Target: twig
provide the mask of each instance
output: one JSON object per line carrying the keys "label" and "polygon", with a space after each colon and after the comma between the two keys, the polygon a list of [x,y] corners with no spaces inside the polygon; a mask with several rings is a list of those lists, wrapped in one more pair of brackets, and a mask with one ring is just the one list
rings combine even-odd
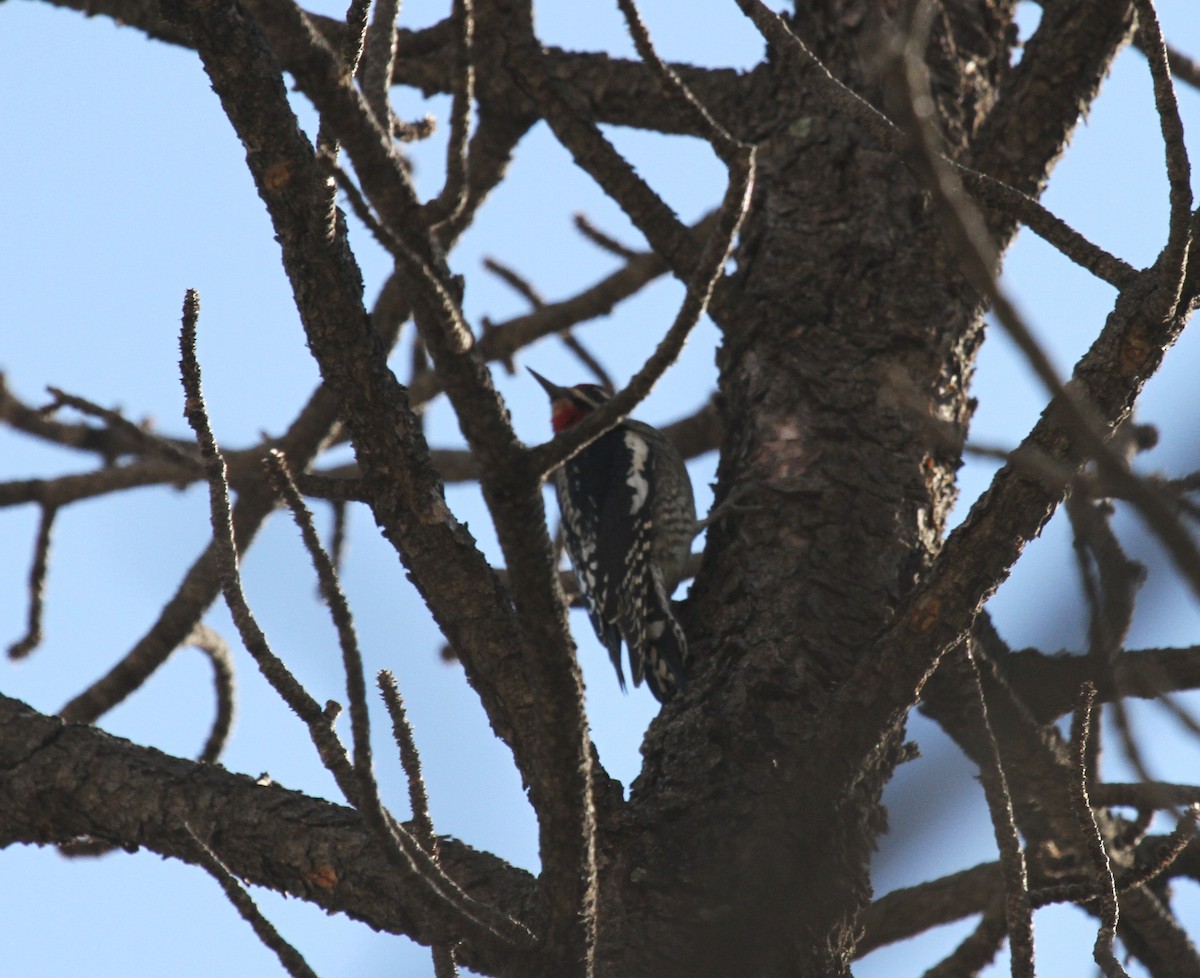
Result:
{"label": "twig", "polygon": [[614,390],[615,386],[611,376],[601,363],[573,333],[569,330],[560,334],[560,339],[564,346],[577,357],[580,361],[592,374],[598,383],[608,391]]}
{"label": "twig", "polygon": [[407,779],[415,836],[434,859],[438,859],[438,844],[431,818],[419,754],[404,704],[393,674],[387,670],[381,670],[377,676],[377,684],[385,701],[392,724],[393,738],[398,748],[402,767]]}
{"label": "twig", "polygon": [[389,96],[395,59],[396,29],[399,14],[400,0],[376,0],[373,16],[364,33],[362,57],[357,70],[365,101],[370,108],[380,129],[390,136],[392,129],[392,113]]}
{"label": "twig", "polygon": [[1171,70],[1173,75],[1195,88],[1200,89],[1200,63],[1168,43],[1166,49]]}
{"label": "twig", "polygon": [[626,261],[631,261],[639,255],[638,251],[623,244],[599,229],[582,213],[576,213],[573,222],[577,230],[586,238],[602,249]]}
{"label": "twig", "polygon": [[196,648],[204,653],[212,665],[216,706],[213,724],[208,738],[197,759],[200,763],[216,763],[232,729],[236,707],[234,661],[228,645],[217,632],[203,624],[197,624],[183,644]]}
{"label": "twig", "polygon": [[112,429],[128,439],[146,455],[159,455],[192,470],[200,468],[198,459],[171,442],[155,435],[142,426],[132,423],[119,412],[104,408],[84,398],[70,394],[52,386],[46,388],[55,400],[41,409],[41,413],[49,415],[64,407],[70,407],[86,415],[101,419]]}
{"label": "twig", "polygon": [[1129,873],[1122,876],[1120,883],[1121,891],[1145,885],[1165,873],[1194,839],[1197,823],[1200,818],[1200,805],[1192,803],[1177,820],[1175,827],[1150,858],[1138,862]]}
{"label": "twig", "polygon": [[333,519],[329,551],[334,570],[340,573],[343,566],[347,544],[347,533],[348,511],[345,499],[334,499],[329,501]]}
{"label": "twig", "polygon": [[268,682],[307,727],[321,759],[348,800],[360,811],[380,842],[384,853],[398,868],[413,875],[440,903],[453,912],[458,924],[471,930],[482,941],[499,939],[509,945],[529,942],[530,934],[521,924],[475,902],[433,862],[400,824],[387,817],[379,805],[364,801],[359,778],[333,728],[336,709],[322,709],[270,648],[247,603],[240,582],[237,554],[231,527],[224,461],[212,434],[200,386],[200,371],[195,352],[195,333],[199,307],[196,291],[190,289],[185,299],[181,342],[181,370],[185,391],[185,415],[195,431],[209,482],[216,557],[226,601],[244,644]]}
{"label": "twig", "polygon": [[667,262],[677,277],[686,282],[701,272],[695,241],[670,207],[616,149],[577,100],[577,96],[553,76],[541,51],[532,50],[516,64],[520,83],[536,95],[545,121],[576,162],[621,209],[659,255]]}
{"label": "twig", "polygon": [[726,165],[731,167],[738,165],[744,154],[746,147],[715,120],[672,68],[658,56],[636,6],[635,0],[617,0],[618,6],[625,18],[627,27],[640,57],[650,66],[668,97],[674,100],[691,118],[698,132],[713,146],[714,150]]}
{"label": "twig", "polygon": [[1167,241],[1156,264],[1162,278],[1162,315],[1165,320],[1174,315],[1179,302],[1186,272],[1189,249],[1192,200],[1190,164],[1169,65],[1168,54],[1152,0],[1134,0],[1138,18],[1138,33],[1151,71],[1157,112],[1164,141],[1170,204]]}
{"label": "twig", "polygon": [[[1075,547],[1090,608],[1089,653],[1102,669],[1111,667],[1122,649],[1132,621],[1137,590],[1145,579],[1145,567],[1126,556],[1110,524],[1111,506],[1104,502],[1097,503],[1086,497],[1085,487],[1077,481],[1066,500],[1066,510],[1075,534]],[[1095,574],[1088,560],[1089,553],[1095,568]]]}
{"label": "twig", "polygon": [[[989,766],[981,771],[984,790],[1004,873],[1005,895],[1003,914],[1011,948],[1011,966],[1013,978],[1035,978],[1033,927],[1026,862],[1016,825],[1011,799],[1000,753],[990,721],[978,663],[971,649],[971,641],[961,645],[974,673],[978,713],[988,747]],[[994,922],[985,934],[990,935]]]}
{"label": "twig", "polygon": [[1134,734],[1129,712],[1122,697],[1116,697],[1111,701],[1113,725],[1116,729],[1124,756],[1138,777],[1144,782],[1152,782],[1154,779]]}
{"label": "twig", "polygon": [[[361,64],[367,28],[367,20],[372,0],[349,0],[345,18],[346,30],[342,46],[340,70],[344,78],[353,78]],[[341,149],[335,134],[324,119],[319,119],[316,143],[317,152],[336,159]],[[331,240],[336,236],[338,216],[336,206],[336,195],[330,182],[329,192],[325,197],[324,203],[325,213],[324,218],[328,236]]]}
{"label": "twig", "polygon": [[[541,296],[529,281],[508,266],[493,258],[487,256],[483,263],[486,269],[496,275],[530,303],[535,311],[543,309],[546,304]],[[615,389],[611,377],[602,365],[573,334],[570,330],[565,330],[559,334],[561,341],[592,373],[600,385],[610,392]],[[490,329],[496,328],[485,322],[485,336]],[[506,365],[512,370],[511,360]]]}
{"label": "twig", "polygon": [[433,270],[410,245],[403,241],[386,225],[375,217],[365,198],[342,168],[331,158],[327,156],[321,159],[334,177],[339,187],[343,190],[354,212],[376,239],[393,257],[416,275],[429,289],[430,298],[435,302],[442,314],[441,318],[451,352],[464,353],[474,345],[473,337],[463,318],[459,305]]}
{"label": "twig", "polygon": [[228,899],[239,913],[250,925],[264,946],[273,951],[283,966],[293,978],[317,978],[316,974],[309,966],[301,954],[288,942],[279,933],[260,911],[252,898],[210,847],[202,841],[186,821],[181,820],[185,830],[193,841],[197,862],[219,883]]}
{"label": "twig", "polygon": [[1200,785],[1185,785],[1160,782],[1114,783],[1095,785],[1089,793],[1093,804],[1105,807],[1116,806],[1145,807],[1160,809],[1171,807],[1200,805]]}
{"label": "twig", "polygon": [[56,506],[43,504],[28,580],[29,601],[26,633],[19,639],[10,645],[7,652],[9,659],[18,660],[27,657],[42,641],[42,623],[46,580],[50,547],[54,520],[58,510]]}
{"label": "twig", "polygon": [[974,930],[944,959],[924,973],[923,978],[959,978],[964,975],[976,975],[993,961],[1006,935],[1006,902],[997,900],[985,910]]}
{"label": "twig", "polygon": [[[906,939],[936,927],[989,909],[1003,880],[999,862],[990,862],[909,887],[896,889],[875,900],[865,911],[863,921],[865,932],[855,949],[856,956],[862,956],[880,947]],[[1003,921],[1002,908],[997,908],[1000,913]]]}
{"label": "twig", "polygon": [[1108,978],[1129,978],[1112,951],[1119,918],[1119,908],[1113,871],[1092,808],[1088,793],[1089,770],[1088,765],[1092,712],[1096,691],[1092,683],[1084,683],[1074,714],[1071,734],[1073,775],[1071,787],[1071,797],[1083,840],[1092,865],[1094,890],[1100,901],[1099,915],[1101,921],[1094,947],[1094,959]]}
{"label": "twig", "polygon": [[[237,552],[231,523],[225,464],[210,427],[201,389],[201,375],[195,352],[196,328],[199,311],[199,296],[194,290],[189,290],[185,297],[181,340],[181,372],[185,393],[185,416],[196,434],[209,484],[214,541],[222,588],[232,616],[246,647],[273,688],[309,727],[329,730],[323,710],[271,650],[249,607],[241,587]],[[334,737],[322,741],[323,754],[331,748],[339,748]]]}
{"label": "twig", "polygon": [[[292,478],[282,453],[270,452],[266,461],[272,484],[291,510],[318,576],[320,590],[334,622],[342,649],[354,749],[354,766],[359,785],[359,800],[356,805],[377,833],[396,838],[398,828],[382,806],[372,768],[369,716],[362,659],[349,606],[341,589],[334,563],[322,547],[311,516]],[[401,746],[401,756],[410,787],[410,798],[414,798],[414,817],[417,841],[426,851],[435,866],[439,864],[437,845],[429,815],[419,761],[398,693],[393,684],[392,690],[407,739]],[[451,945],[435,945],[432,951],[437,978],[451,978],[457,974]],[[393,727],[397,727],[397,713],[392,711]]]}
{"label": "twig", "polygon": [[1075,264],[1116,288],[1123,288],[1132,282],[1138,271],[1133,266],[1092,242],[1032,197],[990,176],[951,160],[946,161],[973,196],[992,211],[1005,213],[1028,228]]}
{"label": "twig", "polygon": [[[432,823],[419,754],[401,695],[391,672],[384,670],[377,674],[377,683],[385,701],[392,723],[394,740],[399,750],[401,764],[406,776],[413,819],[414,836],[435,862],[440,861],[439,843]],[[431,948],[436,978],[453,978],[457,973],[453,946],[436,944]]]}
{"label": "twig", "polygon": [[431,228],[453,222],[464,212],[467,203],[470,164],[468,142],[471,114],[475,91],[474,58],[473,49],[475,25],[474,0],[454,0],[454,18],[457,28],[455,49],[456,69],[452,86],[452,101],[450,130],[446,156],[446,177],[444,185],[438,196],[425,205],[424,216]]}
{"label": "twig", "polygon": [[320,590],[336,629],[342,653],[350,715],[354,766],[359,782],[359,805],[379,804],[372,771],[369,716],[362,658],[350,610],[330,559],[321,544],[310,514],[293,481],[284,456],[275,450],[266,456],[265,463],[273,487],[289,508],[317,574]]}
{"label": "twig", "polygon": [[746,215],[754,186],[756,156],[753,148],[745,148],[744,155],[730,165],[729,183],[715,225],[709,235],[697,264],[701,272],[690,283],[674,322],[654,352],[624,389],[578,424],[556,436],[552,441],[530,451],[532,465],[543,477],[614,426],[646,396],[655,382],[678,355],[688,334],[705,310]]}
{"label": "twig", "polygon": [[482,264],[485,269],[495,275],[527,301],[534,310],[542,309],[546,304],[541,296],[532,284],[523,276],[507,265],[492,257],[484,257]]}

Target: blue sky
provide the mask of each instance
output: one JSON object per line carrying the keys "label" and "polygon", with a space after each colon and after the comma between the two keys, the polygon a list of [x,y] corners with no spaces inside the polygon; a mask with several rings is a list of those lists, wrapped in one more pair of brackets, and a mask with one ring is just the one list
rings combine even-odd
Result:
{"label": "blue sky", "polygon": [[[185,288],[197,288],[203,301],[198,344],[217,438],[237,448],[286,425],[317,382],[268,224],[235,140],[194,54],[147,40],[135,30],[27,0],[0,5],[0,124],[8,148],[4,206],[10,232],[0,265],[0,368],[17,394],[39,403],[48,383],[153,422],[166,434],[185,432],[176,366],[179,311]],[[204,874],[145,853],[70,864],[48,851],[0,850],[0,938],[11,975],[271,975],[283,972]],[[0,663],[0,690],[52,712],[121,657],[154,618],[208,537],[206,494],[156,489],[69,507],[57,520],[42,648],[24,664]],[[344,577],[370,670],[391,668],[405,693],[424,758],[437,829],[535,869],[535,825],[505,750],[495,742],[459,671],[438,661],[439,637],[369,517],[357,512]],[[570,228],[576,210],[632,245],[638,236],[541,127],[524,140],[510,175],[451,257],[468,279],[467,318],[500,320],[525,310],[522,300],[478,268],[493,255],[526,275],[550,299],[566,297],[615,267]],[[1144,58],[1126,51],[1049,186],[1047,206],[1105,247],[1139,266],[1152,260],[1163,240],[1166,208],[1161,149]],[[875,878],[878,892],[992,858],[991,830],[969,767],[919,718],[910,730],[927,755],[902,769],[889,792],[893,830],[883,841]],[[344,698],[337,646],[291,522],[277,515],[245,560],[246,591],[271,641],[318,698]],[[1008,257],[1005,279],[1064,374],[1099,330],[1114,294],[1024,233]],[[1056,518],[991,605],[1002,633],[1015,645],[1079,649],[1086,634],[1068,539]],[[431,974],[426,951],[300,903],[255,891],[261,905],[321,975]],[[299,726],[239,654],[240,713],[223,763],[232,770],[270,776],[289,787],[337,798]],[[183,650],[137,694],[102,720],[109,731],[187,757],[198,750],[212,718],[207,667],[197,654]],[[572,620],[585,672],[593,733],[608,770],[627,785],[639,768],[638,745],[656,706],[644,690],[622,697],[582,615]],[[1197,339],[1186,333],[1144,395],[1139,417],[1161,426],[1162,442],[1140,465],[1174,475],[1200,468],[1195,436]],[[980,357],[973,439],[1010,447],[1027,431],[1045,402],[1041,390],[1003,336],[993,330]],[[695,219],[718,199],[724,180],[708,149],[694,141],[612,131],[610,136],[684,218]],[[730,2],[693,3],[694,32],[670,34],[671,4],[641,5],[665,57],[710,65],[748,66],[762,54],[760,41]],[[635,371],[673,315],[681,290],[662,280],[581,333],[620,380]],[[1121,520],[1132,550],[1153,569],[1130,641],[1133,646],[1193,644],[1199,631],[1194,600],[1165,574],[1157,545],[1137,539],[1137,522]],[[685,416],[704,402],[715,381],[713,328],[704,324],[638,415],[657,423]],[[8,643],[24,629],[27,564],[38,513],[26,507],[0,510],[0,636]],[[615,4],[542,4],[537,25],[548,44],[632,53]],[[1068,978],[1090,975],[1091,920],[1072,909],[1039,912],[1038,937],[1044,971]],[[0,429],[0,480],[78,471],[86,461]],[[860,977],[918,973],[962,937],[961,926],[870,956],[855,969]],[[1136,710],[1146,735],[1163,744],[1161,776],[1193,781],[1200,753],[1152,708]],[[548,436],[544,395],[527,377],[496,377],[526,442]],[[1191,0],[1164,0],[1159,9],[1169,39],[1200,55],[1200,23]],[[476,490],[452,486],[447,497],[491,555],[497,554]],[[579,368],[547,344],[520,358],[551,377],[572,383]],[[427,194],[439,186],[441,136],[415,153],[417,187]],[[388,270],[385,257],[360,232],[354,239],[371,298]],[[382,738],[376,747],[381,782],[397,810],[404,811],[404,788]],[[428,412],[433,444],[458,444],[456,425],[444,403]],[[993,467],[972,462],[961,473],[963,508],[985,487]],[[397,103],[402,116],[445,115],[446,102],[406,96]],[[403,22],[412,27],[441,17],[445,4],[409,0]],[[707,508],[714,458],[693,466],[700,508]],[[1200,119],[1200,97],[1181,89],[1185,125]],[[207,620],[232,641],[235,633],[219,607]],[[1192,891],[1185,912],[1200,933],[1200,899]],[[1115,754],[1108,777],[1124,777]],[[313,116],[296,97],[309,133]]]}

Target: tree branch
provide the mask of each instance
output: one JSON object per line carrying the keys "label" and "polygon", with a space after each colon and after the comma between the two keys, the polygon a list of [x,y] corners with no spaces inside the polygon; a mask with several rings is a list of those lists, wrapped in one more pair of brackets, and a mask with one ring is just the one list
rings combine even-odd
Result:
{"label": "tree branch", "polygon": [[[147,848],[163,856],[196,864],[195,848],[180,819],[207,838],[219,827],[222,861],[236,877],[312,902],[328,911],[344,913],[375,928],[408,936],[427,946],[442,936],[441,920],[424,889],[381,857],[375,839],[355,811],[210,765],[179,759],[111,736],[99,730],[41,715],[15,699],[0,698],[0,847],[16,843],[46,845],[89,835],[126,849]],[[475,900],[528,920],[535,916],[535,885],[530,875],[450,837],[439,840],[442,868]],[[512,956],[468,938],[458,946],[463,963],[481,973],[515,976],[526,973],[520,955]]]}

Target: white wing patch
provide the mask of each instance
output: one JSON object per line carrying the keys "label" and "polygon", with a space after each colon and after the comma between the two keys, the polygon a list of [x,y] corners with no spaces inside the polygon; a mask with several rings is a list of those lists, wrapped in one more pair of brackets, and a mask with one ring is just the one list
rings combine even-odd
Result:
{"label": "white wing patch", "polygon": [[631,464],[626,482],[633,492],[630,515],[638,513],[645,503],[649,492],[649,485],[646,475],[646,468],[649,452],[649,446],[643,438],[633,431],[625,432],[624,441],[630,453]]}

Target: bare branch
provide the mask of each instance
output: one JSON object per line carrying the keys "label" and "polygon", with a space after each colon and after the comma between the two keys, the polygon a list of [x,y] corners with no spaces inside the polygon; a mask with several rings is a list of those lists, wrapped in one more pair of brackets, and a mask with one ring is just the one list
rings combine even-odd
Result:
{"label": "bare branch", "polygon": [[976,927],[955,949],[952,953],[936,965],[925,972],[923,978],[957,978],[962,975],[975,975],[993,961],[1006,935],[1006,917],[1003,902],[997,900],[985,910]]}
{"label": "bare branch", "polygon": [[658,79],[665,94],[689,115],[694,126],[713,147],[719,157],[730,167],[736,166],[743,159],[745,146],[714,119],[704,104],[695,96],[676,72],[658,56],[636,6],[635,0],[617,0],[639,56],[649,65]]}
{"label": "bare branch", "polygon": [[196,861],[220,884],[227,897],[240,914],[250,925],[263,944],[274,952],[285,969],[294,978],[318,978],[303,957],[291,944],[286,941],[260,911],[254,901],[207,844],[200,839],[185,820],[182,825],[194,842],[197,855]]}
{"label": "bare branch", "polygon": [[[990,722],[978,664],[967,641],[963,648],[974,672],[979,720],[989,746],[990,763],[981,770],[982,780],[1004,873],[1005,897],[1003,915],[1012,953],[1011,972],[1014,978],[1035,978],[1032,909],[1030,899],[1025,855],[1022,849],[1000,752]],[[979,943],[985,945],[998,924],[991,920],[980,936]],[[980,945],[972,942],[969,948],[974,949]],[[990,913],[985,913],[984,921],[988,921]]]}
{"label": "bare branch", "polygon": [[214,630],[203,624],[198,624],[183,644],[198,648],[209,660],[213,669],[214,693],[216,705],[213,726],[197,760],[202,763],[217,763],[232,729],[235,711],[235,674],[233,657],[226,642]]}
{"label": "bare branch", "polygon": [[1168,55],[1152,0],[1133,0],[1138,16],[1138,33],[1142,41],[1152,76],[1157,110],[1165,148],[1170,208],[1168,238],[1156,264],[1162,274],[1160,303],[1164,320],[1173,315],[1179,303],[1188,263],[1192,201],[1191,186],[1191,170],[1168,61]]}
{"label": "bare branch", "polygon": [[754,185],[756,158],[753,148],[747,148],[742,157],[730,166],[729,182],[716,224],[710,233],[698,263],[702,273],[689,284],[684,300],[674,322],[654,352],[625,388],[578,424],[559,434],[550,442],[531,451],[531,461],[534,469],[543,477],[617,424],[647,395],[655,382],[678,355],[689,332],[706,309],[747,212]]}
{"label": "bare branch", "polygon": [[363,34],[362,54],[357,69],[365,101],[374,113],[376,122],[380,129],[390,134],[393,129],[393,116],[390,99],[391,80],[395,64],[397,33],[397,23],[400,7],[400,0],[376,0],[373,15]]}
{"label": "bare branch", "polygon": [[468,139],[472,107],[475,96],[475,72],[473,48],[475,27],[474,0],[454,0],[454,19],[457,29],[455,50],[456,66],[454,81],[449,140],[447,148],[445,184],[438,196],[424,206],[425,218],[431,227],[454,222],[462,215],[466,207],[469,176]]}
{"label": "bare branch", "polygon": [[280,453],[270,452],[265,461],[274,488],[290,509],[317,574],[321,594],[328,608],[336,630],[342,652],[347,695],[350,713],[354,768],[359,781],[358,804],[381,807],[373,776],[369,717],[363,664],[351,613],[330,558],[321,545],[311,516],[292,480],[286,461]]}
{"label": "bare branch", "polygon": [[1002,871],[999,862],[991,862],[913,886],[896,889],[875,900],[866,910],[863,917],[864,935],[856,948],[856,955],[862,956],[880,947],[903,940],[927,930],[986,910],[1003,884]]}
{"label": "bare branch", "polygon": [[1166,873],[1184,851],[1195,839],[1195,830],[1200,817],[1200,804],[1192,802],[1177,820],[1175,828],[1146,859],[1139,859],[1137,865],[1128,873],[1123,875],[1119,881],[1121,891],[1143,886]]}
{"label": "bare branch", "polygon": [[582,213],[577,213],[574,218],[574,224],[577,230],[588,240],[595,244],[603,250],[620,258],[625,261],[631,261],[640,254],[637,251],[626,246],[598,228]]}
{"label": "bare branch", "polygon": [[185,415],[196,434],[209,483],[214,537],[223,594],[243,642],[269,684],[306,725],[323,764],[334,777],[344,795],[360,811],[380,842],[383,852],[397,868],[410,873],[424,885],[432,898],[439,900],[454,914],[455,928],[464,927],[480,940],[490,938],[521,945],[531,939],[527,930],[518,923],[476,904],[446,875],[400,824],[384,815],[376,791],[371,798],[363,788],[374,789],[373,777],[358,777],[332,727],[337,709],[322,709],[272,650],[248,605],[241,586],[225,476],[225,465],[209,425],[201,390],[199,366],[195,354],[195,331],[199,308],[196,292],[187,292],[180,343],[182,376],[185,390]]}
{"label": "bare branch", "polygon": [[1116,885],[1108,855],[1094,815],[1088,793],[1089,770],[1088,765],[1091,720],[1096,691],[1090,684],[1086,684],[1081,691],[1072,726],[1073,772],[1072,795],[1081,832],[1091,864],[1093,880],[1100,902],[1100,926],[1094,948],[1095,960],[1108,978],[1129,978],[1112,951],[1119,917]]}
{"label": "bare branch", "polygon": [[26,632],[22,637],[10,645],[7,653],[9,659],[17,660],[27,657],[42,641],[42,622],[47,570],[54,519],[58,511],[55,505],[43,505],[28,579],[28,591],[29,597]]}
{"label": "bare branch", "polygon": [[73,395],[52,386],[47,388],[54,400],[40,410],[43,415],[51,415],[63,407],[70,407],[84,414],[102,419],[109,428],[138,447],[140,454],[149,456],[160,455],[186,469],[199,470],[198,459],[173,442],[156,436],[145,427],[128,421],[120,412],[106,409],[84,398]]}
{"label": "bare branch", "polygon": [[[197,860],[193,842],[180,828],[180,815],[205,836],[220,824],[221,857],[235,877],[306,900],[330,912],[341,912],[390,933],[407,934],[427,945],[445,937],[447,923],[441,906],[413,874],[397,873],[355,811],[275,785],[129,743],[90,726],[68,724],[0,694],[0,763],[7,774],[0,781],[0,845],[59,843],[90,833],[120,847],[137,847],[189,862]],[[528,873],[450,837],[439,841],[442,867],[469,888],[476,905],[495,904],[512,916],[533,917],[536,913],[536,883]],[[498,963],[512,955],[509,945],[463,933],[463,962],[482,973],[496,973]],[[276,822],[292,828],[264,834],[264,827]]]}
{"label": "bare branch", "polygon": [[578,164],[625,213],[659,255],[665,259],[677,277],[686,282],[700,271],[696,245],[674,213],[611,144],[579,101],[574,90],[562,84],[551,72],[544,56],[530,35],[513,67],[521,82],[538,104],[554,134]]}

